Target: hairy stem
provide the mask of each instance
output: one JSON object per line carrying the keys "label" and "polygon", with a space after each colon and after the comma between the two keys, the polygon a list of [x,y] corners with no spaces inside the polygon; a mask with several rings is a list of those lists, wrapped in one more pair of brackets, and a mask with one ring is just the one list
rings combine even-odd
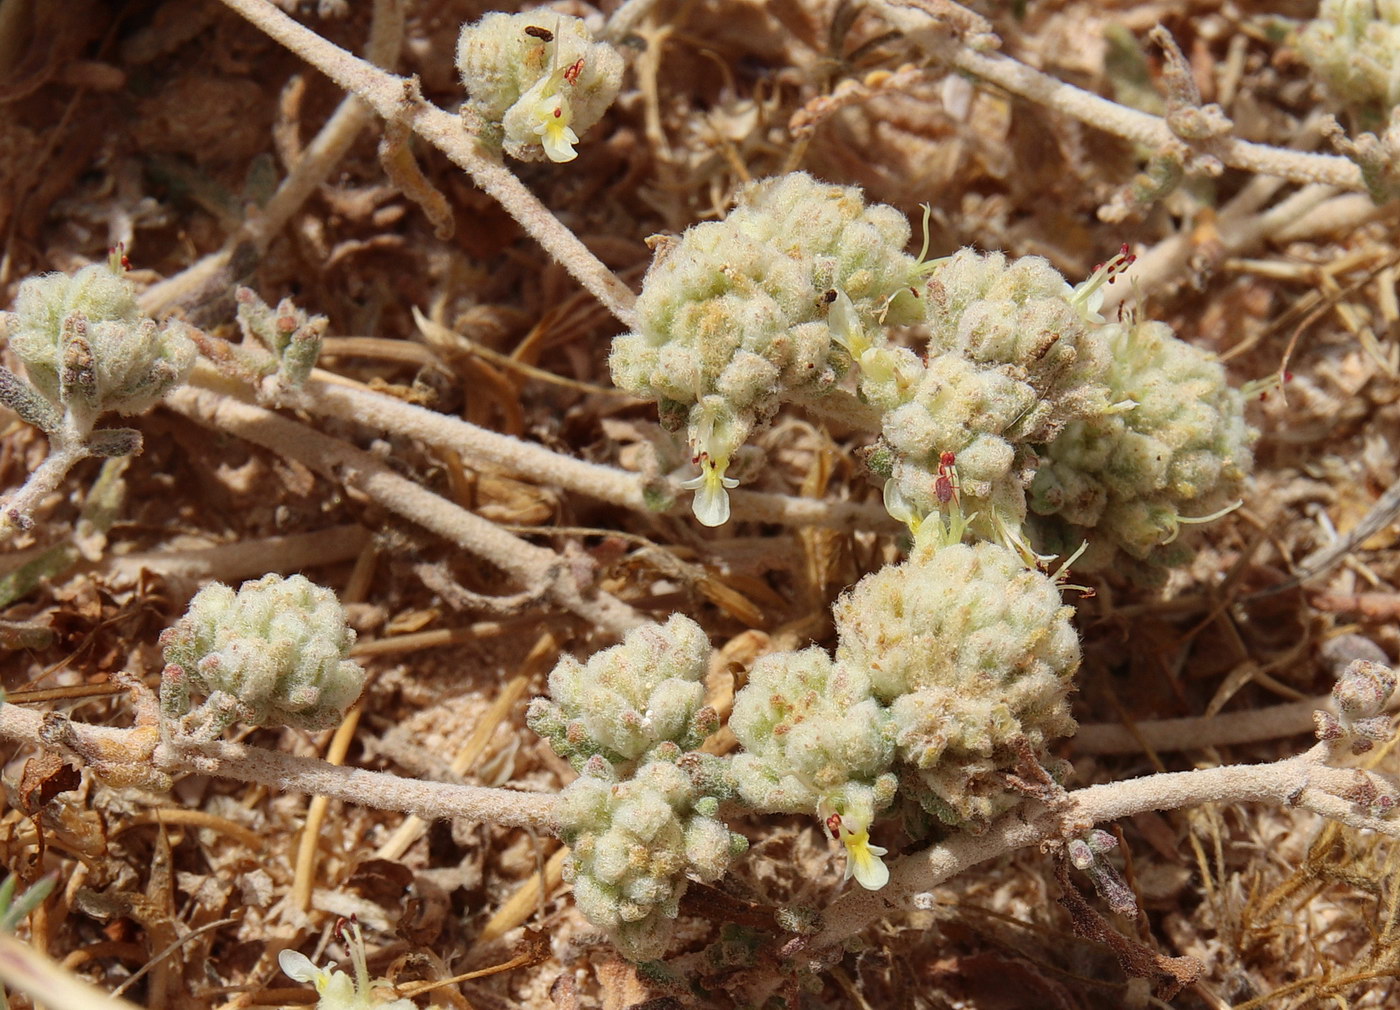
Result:
{"label": "hairy stem", "polygon": [[812,940],[810,949],[820,950],[839,943],[890,912],[910,908],[916,895],[929,891],[975,865],[1027,846],[1083,832],[1094,825],[1149,811],[1165,811],[1211,803],[1266,802],[1281,806],[1299,806],[1350,826],[1400,837],[1400,820],[1370,817],[1342,797],[1365,773],[1322,765],[1320,745],[1309,753],[1270,764],[1221,767],[1151,775],[1132,780],[1088,787],[1068,793],[1063,804],[1051,809],[1042,806],[1028,817],[1025,810],[1012,811],[979,835],[963,833],[899,861],[893,868],[888,886],[878,891],[851,890],[822,914],[826,925]]}
{"label": "hairy stem", "polygon": [[50,445],[48,455],[40,466],[31,473],[20,488],[0,502],[0,540],[5,539],[16,530],[28,528],[33,522],[32,516],[48,495],[57,489],[72,468],[92,454],[89,450],[87,440],[93,429],[95,414],[89,410],[77,411],[69,407],[64,413],[59,428],[49,434]]}
{"label": "hairy stem", "polygon": [[175,391],[167,401],[171,407],[203,425],[237,435],[297,461],[330,480],[354,488],[394,512],[446,538],[512,576],[525,587],[548,586],[546,592],[555,603],[611,633],[619,635],[646,620],[623,601],[603,592],[586,597],[556,553],[527,543],[490,522],[398,475],[384,462],[341,441],[259,407],[208,391],[188,387]]}
{"label": "hairy stem", "polygon": [[[653,512],[646,502],[644,479],[638,474],[561,455],[549,449],[377,393],[312,380],[305,385],[307,410],[372,427],[459,452],[467,459],[498,466],[511,473],[640,512]],[[846,530],[895,528],[882,506],[820,500],[735,489],[730,495],[735,519],[799,526],[819,526]],[[670,481],[667,489],[671,497],[680,496],[679,482]],[[669,511],[675,514],[689,513],[688,505],[679,503]]]}
{"label": "hairy stem", "polygon": [[176,774],[190,771],[265,785],[278,790],[334,798],[362,806],[414,814],[427,820],[462,818],[494,824],[553,830],[553,796],[502,789],[405,779],[391,773],[369,771],[334,765],[316,758],[301,757],[228,742],[214,742],[197,748],[163,743],[147,749],[137,739],[142,730],[99,727],[69,721],[9,704],[0,707],[0,737],[54,750],[53,720],[60,720],[68,751],[86,759],[96,754],[143,756],[156,770]]}
{"label": "hairy stem", "polygon": [[135,586],[145,571],[170,579],[184,579],[197,582],[218,581],[229,583],[270,573],[291,574],[314,565],[324,565],[353,560],[370,540],[370,532],[357,523],[306,532],[247,539],[203,548],[167,548],[117,555],[104,559],[103,577],[109,585],[125,588]]}
{"label": "hairy stem", "polygon": [[333,44],[296,22],[267,0],[222,0],[225,4],[332,79],[345,90],[362,98],[382,117],[403,122],[469,174],[476,184],[500,203],[538,243],[626,326],[634,326],[634,294],[500,162],[498,155],[486,149],[459,118],[423,100],[412,81],[383,71]]}
{"label": "hairy stem", "polygon": [[915,4],[883,1],[878,5],[883,18],[934,59],[999,86],[1016,95],[1076,119],[1088,125],[1139,144],[1155,152],[1187,146],[1213,156],[1227,167],[1284,178],[1301,183],[1318,183],[1365,193],[1366,189],[1359,166],[1344,157],[1292,151],[1229,137],[1210,138],[1191,145],[1171,130],[1164,118],[1131,109],[1056,79],[1008,56],[979,52],[950,37],[927,11]]}

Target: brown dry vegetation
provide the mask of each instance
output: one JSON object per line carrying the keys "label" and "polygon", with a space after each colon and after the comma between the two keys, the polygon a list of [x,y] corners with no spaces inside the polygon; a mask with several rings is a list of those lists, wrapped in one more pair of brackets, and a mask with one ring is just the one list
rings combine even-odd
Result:
{"label": "brown dry vegetation", "polygon": [[[1086,653],[1074,713],[1083,725],[1253,710],[1326,692],[1333,676],[1318,645],[1346,630],[1400,653],[1400,528],[1390,521],[1329,572],[1271,595],[1302,557],[1359,522],[1400,475],[1400,325],[1395,208],[1231,253],[1217,215],[1253,178],[1229,169],[1107,224],[1096,215],[1142,168],[1144,151],[1037,105],[935,68],[902,91],[881,76],[921,57],[860,4],[812,0],[664,0],[629,42],[625,94],[568,165],[514,165],[528,187],[634,288],[651,258],[645,238],[719,215],[742,181],[799,167],[910,212],[930,202],[934,256],[966,245],[1044,256],[1075,280],[1125,242],[1142,251],[1184,234],[1190,255],[1138,295],[1143,311],[1224,358],[1238,384],[1289,369],[1292,381],[1253,405],[1258,475],[1242,510],[1203,531],[1196,560],[1159,591],[1111,577],[1077,607]],[[506,971],[437,990],[418,1004],[448,1007],[738,1006],[765,997],[777,905],[827,906],[841,885],[841,861],[812,820],[776,817],[735,820],[754,846],[719,888],[694,888],[673,951],[673,980],[639,976],[572,909],[553,838],[477,823],[434,823],[401,847],[385,847],[405,817],[189,773],[167,793],[117,787],[7,742],[0,853],[25,882],[56,869],[60,887],[20,935],[107,991],[155,961],[124,995],[150,1008],[238,1007],[311,1001],[276,968],[277,949],[319,949],[340,915],[365,923],[375,969],[402,984],[518,961]],[[0,555],[0,669],[10,704],[40,705],[88,723],[130,726],[133,706],[111,678],[126,670],[155,686],[162,665],[155,641],[202,583],[299,569],[347,601],[371,680],[361,708],[339,735],[253,730],[246,743],[401,773],[553,792],[573,773],[523,726],[523,709],[561,651],[588,654],[609,639],[545,600],[529,589],[323,473],[161,407],[137,419],[146,450],[125,468],[119,515],[105,534],[80,527],[101,462],[80,464],[33,528]],[[6,303],[27,274],[76,268],[124,242],[142,282],[173,276],[221,246],[265,201],[343,96],[336,86],[214,0],[2,1],[0,11],[0,282]],[[212,332],[230,336],[236,283],[330,317],[322,368],[367,387],[586,459],[638,467],[655,428],[655,407],[610,391],[606,358],[617,323],[441,153],[418,144],[420,166],[450,203],[455,229],[448,240],[384,177],[375,120],[262,255],[239,255],[212,283],[181,292],[174,310]],[[1329,825],[1307,812],[1242,804],[1140,816],[1118,825],[1143,917],[1111,926],[1156,951],[1201,959],[1205,973],[1169,1005],[1195,1008],[1393,1006],[1400,993],[1400,851],[1391,839]],[[741,522],[706,532],[686,515],[631,512],[403,438],[324,418],[300,419],[372,453],[406,477],[557,554],[586,582],[657,618],[679,609],[703,623],[718,651],[711,684],[719,702],[758,653],[831,639],[828,604],[862,574],[898,556],[887,530],[842,531]],[[1031,849],[956,878],[801,981],[804,1007],[1118,1008],[1155,1006],[1145,980],[1127,978],[1107,945],[1074,936],[1049,857]],[[1160,112],[1161,53],[1144,36],[1161,22],[1187,54],[1204,102],[1221,101],[1239,136],[1299,150],[1320,145],[1308,118],[1326,107],[1277,20],[1311,15],[1312,2],[1035,0],[976,4],[1017,59],[1117,101]],[[879,502],[853,456],[863,437],[794,411],[757,439],[767,459],[750,486],[791,495]],[[398,70],[419,75],[426,98],[449,109],[462,99],[451,63],[457,27],[492,5],[456,0],[410,0]],[[1079,785],[1204,764],[1270,760],[1307,747],[1306,727],[1294,737],[1240,746],[1108,756],[1063,745]],[[363,49],[370,3],[293,3],[300,21],[354,52]],[[0,487],[16,488],[44,456],[44,435],[0,415]],[[847,79],[868,91],[795,141],[790,118]],[[482,744],[464,775],[450,766],[475,733]],[[451,333],[416,326],[413,307]],[[1374,765],[1397,770],[1389,747]]]}

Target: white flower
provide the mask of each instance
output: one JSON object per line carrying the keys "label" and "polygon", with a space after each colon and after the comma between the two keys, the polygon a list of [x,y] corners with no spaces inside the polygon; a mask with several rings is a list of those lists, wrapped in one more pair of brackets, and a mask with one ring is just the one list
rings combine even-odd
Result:
{"label": "white flower", "polygon": [[1113,283],[1117,276],[1127,270],[1136,260],[1136,256],[1129,253],[1126,242],[1117,254],[1098,266],[1087,280],[1067,291],[1066,298],[1086,322],[1104,323],[1105,319],[1100,312],[1106,295],[1106,285]]}
{"label": "white flower", "polygon": [[732,407],[720,396],[711,394],[702,398],[692,412],[691,425],[691,443],[694,454],[693,461],[702,468],[699,475],[682,483],[681,488],[697,491],[693,503],[693,512],[700,523],[709,527],[722,526],[731,517],[727,490],[738,485],[738,480],[725,476],[733,453],[742,443],[749,427],[736,416]]}
{"label": "white flower", "polygon": [[859,363],[866,351],[871,348],[871,343],[865,334],[853,302],[845,292],[838,291],[828,311],[828,325],[832,338],[841,346]]}
{"label": "white flower", "polygon": [[719,459],[703,453],[700,460],[701,474],[682,483],[681,488],[697,491],[693,501],[693,513],[700,523],[708,527],[723,526],[730,518],[730,507],[727,490],[738,486],[739,480],[725,476],[728,465],[728,459]]}
{"label": "white flower", "polygon": [[892,477],[887,479],[883,487],[883,500],[885,508],[890,516],[908,527],[911,533],[917,534],[924,517],[902,491],[897,480]]}
{"label": "white flower", "polygon": [[579,142],[579,137],[570,127],[573,117],[571,104],[562,89],[566,82],[566,70],[558,69],[532,87],[531,92],[539,91],[538,96],[527,94],[524,99],[534,102],[531,108],[532,128],[550,160],[556,163],[565,163],[573,160],[578,156],[573,146]]}
{"label": "white flower", "polygon": [[887,853],[887,849],[869,843],[869,824],[871,817],[868,810],[845,815],[833,814],[826,818],[827,827],[838,835],[846,850],[845,879],[855,878],[858,883],[867,890],[879,890],[888,883],[890,871],[881,858]]}
{"label": "white flower", "polygon": [[407,998],[389,999],[391,984],[382,979],[370,980],[363,938],[359,925],[352,921],[344,931],[355,973],[354,980],[342,970],[331,971],[317,967],[305,954],[288,949],[280,952],[278,960],[283,972],[296,981],[313,984],[319,996],[316,1010],[417,1010],[415,1004]]}

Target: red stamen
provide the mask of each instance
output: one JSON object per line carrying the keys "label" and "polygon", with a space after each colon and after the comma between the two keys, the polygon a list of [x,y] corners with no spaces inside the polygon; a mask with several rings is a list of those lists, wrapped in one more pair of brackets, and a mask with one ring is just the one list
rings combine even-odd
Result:
{"label": "red stamen", "polygon": [[840,839],[840,829],[842,822],[840,814],[832,814],[826,818],[825,824],[834,839]]}

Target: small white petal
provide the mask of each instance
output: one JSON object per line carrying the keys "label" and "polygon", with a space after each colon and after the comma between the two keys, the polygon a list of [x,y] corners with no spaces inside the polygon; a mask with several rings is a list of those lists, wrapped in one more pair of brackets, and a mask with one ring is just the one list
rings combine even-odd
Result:
{"label": "small white petal", "polygon": [[838,293],[828,312],[828,325],[833,339],[855,357],[859,357],[866,348],[866,343],[854,305],[844,291]]}
{"label": "small white petal", "polygon": [[889,882],[890,870],[880,858],[887,852],[883,847],[867,845],[848,849],[847,860],[847,874],[854,877],[861,886],[868,890],[879,890]]}
{"label": "small white petal", "polygon": [[289,977],[297,981],[305,983],[315,983],[318,976],[324,974],[305,954],[289,949],[283,949],[278,956],[279,964],[283,972]]}
{"label": "small white petal", "polygon": [[890,875],[889,869],[881,859],[873,859],[858,868],[855,874],[855,878],[860,885],[870,891],[880,890],[888,883]]}
{"label": "small white petal", "polygon": [[730,519],[730,505],[726,488],[726,481],[709,478],[705,480],[696,493],[692,504],[694,516],[702,525],[713,528],[724,525]]}
{"label": "small white petal", "polygon": [[543,134],[542,143],[546,154],[550,160],[556,163],[565,163],[573,160],[577,157],[577,153],[574,149],[573,145],[578,143],[578,137],[570,127],[547,126]]}
{"label": "small white petal", "polygon": [[883,488],[883,502],[889,515],[898,521],[904,523],[912,528],[918,525],[919,518],[912,504],[905,496],[894,478],[889,478]]}

